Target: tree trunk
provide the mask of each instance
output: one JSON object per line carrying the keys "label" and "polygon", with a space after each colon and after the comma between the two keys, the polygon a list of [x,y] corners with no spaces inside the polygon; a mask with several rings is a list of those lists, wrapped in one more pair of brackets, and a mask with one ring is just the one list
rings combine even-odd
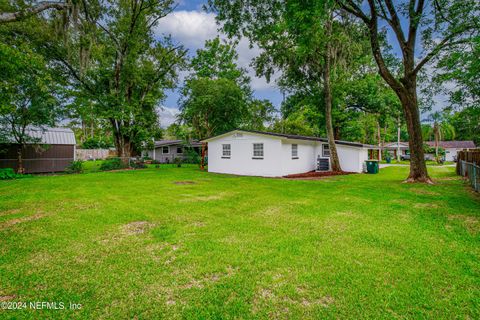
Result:
{"label": "tree trunk", "polygon": [[[329,143],[330,155],[331,171],[338,172],[342,171],[340,164],[335,142],[334,132],[333,128],[332,119],[332,103],[331,80],[331,65],[332,53],[331,42],[327,40],[326,48],[325,63],[323,75],[325,113],[326,127],[328,143]],[[332,19],[331,14],[328,20],[327,19],[326,25],[327,37],[330,37],[332,32]]]}
{"label": "tree trunk", "polygon": [[404,85],[408,90],[397,93],[400,99],[405,116],[409,138],[410,162],[410,173],[407,179],[407,182],[420,182],[433,183],[428,175],[425,159],[423,146],[423,142],[417,96],[416,91],[416,80],[408,83],[405,81]]}
{"label": "tree trunk", "polygon": [[129,138],[125,136],[122,135],[117,129],[115,125],[113,125],[113,131],[115,146],[117,151],[117,155],[125,165],[129,165],[129,160],[132,154],[132,145]]}
{"label": "tree trunk", "polygon": [[378,161],[381,161],[382,159],[382,151],[381,146],[382,148],[381,139],[381,130],[379,121],[377,119],[377,140],[379,149],[378,152]]}
{"label": "tree trunk", "polygon": [[398,116],[397,125],[397,161],[400,162],[401,160],[401,152],[400,143],[401,129],[401,125],[400,116]]}
{"label": "tree trunk", "polygon": [[438,149],[439,147],[439,129],[438,124],[435,120],[434,125],[434,131],[435,149],[435,158],[438,164],[440,162],[439,159]]}
{"label": "tree trunk", "polygon": [[21,144],[19,144],[17,148],[17,163],[18,161],[17,172],[19,174],[23,174],[25,173],[25,169],[23,163],[23,155],[22,157],[23,145]]}

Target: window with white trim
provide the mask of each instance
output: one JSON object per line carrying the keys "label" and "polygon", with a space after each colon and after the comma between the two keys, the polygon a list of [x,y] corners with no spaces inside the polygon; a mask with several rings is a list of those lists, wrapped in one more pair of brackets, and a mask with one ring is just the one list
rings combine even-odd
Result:
{"label": "window with white trim", "polygon": [[162,146],[162,154],[168,154],[169,152],[169,147],[168,146],[164,146],[163,148]]}
{"label": "window with white trim", "polygon": [[179,146],[177,146],[176,153],[179,154],[183,154],[183,147]]}
{"label": "window with white trim", "polygon": [[292,144],[291,147],[291,153],[292,159],[298,159],[298,145],[296,144]]}
{"label": "window with white trim", "polygon": [[323,144],[322,147],[322,156],[325,157],[330,157],[330,152],[329,145],[327,144]]}
{"label": "window with white trim", "polygon": [[264,155],[264,144],[262,143],[254,143],[253,146],[253,158],[256,159],[263,159]]}
{"label": "window with white trim", "polygon": [[231,156],[231,145],[229,144],[222,144],[222,158],[229,159]]}

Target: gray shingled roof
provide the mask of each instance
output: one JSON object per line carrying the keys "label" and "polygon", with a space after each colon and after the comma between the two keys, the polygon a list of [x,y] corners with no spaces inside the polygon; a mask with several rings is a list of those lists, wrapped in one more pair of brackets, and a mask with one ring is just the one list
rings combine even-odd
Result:
{"label": "gray shingled roof", "polygon": [[[439,147],[443,148],[447,148],[466,149],[471,149],[476,148],[475,143],[472,141],[439,141]],[[435,142],[433,141],[428,141],[426,142],[429,146],[433,147],[435,146]]]}
{"label": "gray shingled roof", "polygon": [[[182,145],[186,143],[182,140],[157,140],[159,141],[155,141],[155,147],[167,146],[176,145]],[[188,143],[192,146],[201,146],[201,143],[197,141],[193,140]]]}
{"label": "gray shingled roof", "polygon": [[[235,131],[239,131],[265,135],[269,135],[279,137],[290,139],[292,139],[314,141],[328,142],[327,138],[308,136],[297,135],[277,133],[252,130],[247,130],[240,129],[236,130],[232,130],[232,132]],[[341,145],[345,145],[358,147],[377,148],[379,147],[377,146],[371,145],[354,142],[339,140],[335,140],[335,143]],[[212,137],[208,139],[205,140],[209,140],[216,137]]]}

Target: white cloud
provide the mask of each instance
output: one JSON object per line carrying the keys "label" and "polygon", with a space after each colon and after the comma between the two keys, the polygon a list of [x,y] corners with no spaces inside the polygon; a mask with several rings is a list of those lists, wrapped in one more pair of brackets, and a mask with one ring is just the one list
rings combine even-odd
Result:
{"label": "white cloud", "polygon": [[[215,20],[215,14],[201,11],[175,11],[159,21],[156,31],[157,35],[171,35],[177,41],[191,50],[190,54],[195,54],[195,50],[203,47],[206,40],[214,38],[218,35],[222,39],[227,39],[226,35],[220,32]],[[237,51],[239,56],[238,62],[239,66],[248,70],[248,73],[252,80],[252,88],[255,90],[271,90],[275,88],[275,78],[268,84],[265,79],[256,77],[253,68],[249,67],[253,58],[259,55],[260,49],[257,47],[250,48],[249,44],[247,39],[241,39],[237,47]]]}
{"label": "white cloud", "polygon": [[163,106],[158,111],[158,112],[160,119],[160,125],[162,128],[166,128],[177,120],[177,117],[179,113],[179,110],[175,108],[171,108]]}

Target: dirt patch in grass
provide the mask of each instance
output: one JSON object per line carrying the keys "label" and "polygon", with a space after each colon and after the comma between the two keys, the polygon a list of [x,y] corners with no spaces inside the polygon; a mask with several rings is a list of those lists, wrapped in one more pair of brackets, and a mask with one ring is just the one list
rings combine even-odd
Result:
{"label": "dirt patch in grass", "polygon": [[11,215],[19,213],[22,210],[18,209],[7,209],[9,210],[0,211],[0,216]]}
{"label": "dirt patch in grass", "polygon": [[418,203],[414,205],[414,208],[421,209],[435,209],[439,208],[439,205],[434,203]]}
{"label": "dirt patch in grass", "polygon": [[0,296],[0,302],[9,301],[14,299],[17,297],[14,295],[7,295],[5,296]]}
{"label": "dirt patch in grass", "polygon": [[209,201],[220,200],[232,194],[233,193],[225,192],[221,192],[216,194],[210,195],[189,195],[185,194],[183,199],[179,200],[182,202],[198,202]]}
{"label": "dirt patch in grass", "polygon": [[195,184],[197,183],[193,181],[189,181],[187,180],[185,181],[174,181],[173,183],[177,185],[190,185]]}
{"label": "dirt patch in grass", "polygon": [[415,189],[411,189],[410,191],[416,194],[427,195],[429,195],[436,196],[440,194],[431,190],[422,189],[418,188],[413,188]]}
{"label": "dirt patch in grass", "polygon": [[10,227],[17,224],[26,222],[31,221],[37,220],[42,218],[47,215],[43,213],[37,213],[35,214],[30,216],[19,218],[9,220],[1,224],[0,225],[0,229],[2,229]]}
{"label": "dirt patch in grass", "polygon": [[309,172],[298,174],[293,174],[284,176],[283,178],[290,179],[315,180],[333,176],[343,175],[356,174],[353,172],[335,172],[329,171],[323,172],[311,171]]}
{"label": "dirt patch in grass", "polygon": [[479,233],[480,229],[480,221],[479,217],[474,216],[462,215],[449,215],[447,220],[454,221],[459,221],[462,223],[469,233],[475,235]]}
{"label": "dirt patch in grass", "polygon": [[154,224],[146,221],[135,221],[122,226],[121,230],[123,235],[133,235],[142,234],[149,230],[155,226]]}

